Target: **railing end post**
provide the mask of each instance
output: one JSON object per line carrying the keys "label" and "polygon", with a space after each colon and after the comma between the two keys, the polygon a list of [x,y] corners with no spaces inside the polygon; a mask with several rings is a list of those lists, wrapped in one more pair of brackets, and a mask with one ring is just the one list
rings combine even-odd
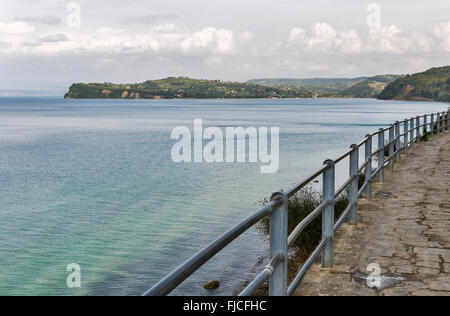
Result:
{"label": "railing end post", "polygon": [[324,161],[323,164],[324,165],[334,165],[335,164],[334,160],[330,159],[328,159]]}
{"label": "railing end post", "polygon": [[335,178],[335,162],[329,159],[324,162],[324,165],[330,166],[323,172],[323,200],[330,202],[328,206],[322,211],[322,239],[327,241],[323,249],[322,258],[322,267],[333,267],[334,263],[334,222]]}
{"label": "railing end post", "polygon": [[285,192],[279,191],[272,194],[271,201],[277,199],[281,199],[281,203],[270,215],[269,232],[270,230],[270,255],[271,259],[279,253],[282,253],[283,260],[275,266],[269,280],[269,296],[287,296],[287,251],[288,229],[288,197]]}
{"label": "railing end post", "polygon": [[287,199],[287,197],[286,193],[282,190],[275,192],[271,195],[270,201],[272,201],[277,199],[281,199],[283,200]]}

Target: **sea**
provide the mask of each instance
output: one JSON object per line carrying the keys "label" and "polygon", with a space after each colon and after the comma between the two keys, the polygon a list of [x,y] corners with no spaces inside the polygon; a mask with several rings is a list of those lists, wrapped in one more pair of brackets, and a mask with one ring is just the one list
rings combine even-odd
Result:
{"label": "sea", "polygon": [[[1,97],[0,102],[0,295],[140,295],[210,242],[260,208],[264,200],[274,192],[289,187],[320,167],[326,159],[336,158],[367,134],[396,121],[422,114],[447,110],[448,103],[384,101],[372,99],[308,99],[182,100],[65,100],[61,97]],[[175,162],[171,152],[177,140],[171,137],[174,128],[185,127],[192,131],[196,120],[201,119],[204,127],[234,127],[279,127],[279,169],[273,173],[261,173],[261,162]],[[178,287],[171,295],[232,295],[267,263],[268,253],[267,235],[255,226],[233,242]],[[345,161],[337,167],[337,185],[345,180],[348,170]],[[79,267],[80,287],[71,287],[72,263]],[[204,282],[219,279],[221,287],[211,291],[203,288]]]}

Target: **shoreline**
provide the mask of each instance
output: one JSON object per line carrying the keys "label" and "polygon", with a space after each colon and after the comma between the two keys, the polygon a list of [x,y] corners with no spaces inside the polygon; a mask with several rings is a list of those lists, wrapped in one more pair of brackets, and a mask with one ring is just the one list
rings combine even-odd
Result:
{"label": "shoreline", "polygon": [[370,98],[366,97],[362,98],[354,97],[324,97],[310,98],[312,97],[304,98],[297,97],[295,98],[273,98],[269,97],[253,98],[79,98],[63,97],[64,100],[305,100],[312,99],[310,100],[319,99],[345,99],[343,100],[352,99],[370,99],[377,100],[377,98]]}
{"label": "shoreline", "polygon": [[44,99],[48,98],[62,100],[85,100],[87,101],[92,100],[129,101],[166,101],[189,100],[208,100],[215,101],[219,100],[223,101],[228,100],[228,101],[239,100],[371,100],[391,102],[409,102],[414,103],[419,102],[438,103],[449,104],[450,107],[450,101],[443,101],[424,98],[414,99],[409,98],[405,99],[380,99],[373,97],[336,97],[298,98],[300,97],[292,98],[221,98],[163,98],[159,99],[149,98],[79,98],[63,97],[56,95],[50,95],[46,96],[42,95],[34,96],[25,95],[9,96],[1,96],[0,94],[0,99],[16,99],[14,98],[32,99],[36,98],[40,99]]}
{"label": "shoreline", "polygon": [[[430,99],[425,98],[421,99],[379,99],[375,97],[324,97],[310,98],[312,97],[304,98],[271,98],[267,97],[257,98],[158,98],[106,98],[79,98],[63,97],[62,100],[130,100],[128,101],[137,100],[143,101],[152,100],[160,101],[163,100],[169,101],[178,100],[367,100],[390,101],[396,101],[419,102],[442,103],[450,103],[450,102]],[[47,96],[50,97],[59,97],[57,96]],[[30,98],[34,98],[31,95]]]}

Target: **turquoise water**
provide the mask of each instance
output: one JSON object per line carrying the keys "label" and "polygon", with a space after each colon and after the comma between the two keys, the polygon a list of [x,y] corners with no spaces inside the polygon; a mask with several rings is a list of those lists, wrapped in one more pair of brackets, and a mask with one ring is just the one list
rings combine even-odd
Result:
{"label": "turquoise water", "polygon": [[[372,131],[393,121],[419,114],[446,110],[447,104],[437,103],[359,100],[179,100],[144,101],[64,100],[53,98],[0,98],[0,295],[139,295],[213,239],[257,209],[259,201],[280,188],[285,188],[319,167],[326,158],[334,158]],[[175,126],[192,126],[195,118],[202,118],[205,126],[280,126],[280,171],[274,174],[260,174],[259,164],[245,163],[199,164],[189,163],[177,164],[172,162],[170,154],[174,141],[169,136]],[[174,294],[223,295],[231,294],[263,265],[267,254],[267,243],[261,233],[253,229],[240,238],[185,282]],[[72,263],[80,264],[82,285],[78,290],[66,287],[66,266]],[[218,278],[222,284],[218,291],[208,292],[202,288],[203,282]],[[342,180],[346,172],[345,166],[337,172]]]}

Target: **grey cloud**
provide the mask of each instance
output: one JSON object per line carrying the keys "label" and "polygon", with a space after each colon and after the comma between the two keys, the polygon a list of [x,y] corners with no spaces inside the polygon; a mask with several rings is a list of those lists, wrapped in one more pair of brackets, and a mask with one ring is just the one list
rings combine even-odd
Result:
{"label": "grey cloud", "polygon": [[45,43],[56,43],[60,42],[69,41],[69,39],[66,35],[62,34],[56,34],[54,35],[50,35],[40,38],[38,38],[32,39],[22,43],[23,46],[30,47],[36,47],[40,46]]}
{"label": "grey cloud", "polygon": [[148,25],[156,23],[162,20],[174,20],[179,18],[179,16],[175,14],[152,14],[148,15],[135,17],[130,17],[122,18],[118,20],[118,23],[125,25]]}
{"label": "grey cloud", "polygon": [[42,45],[42,41],[41,43],[40,39],[30,39],[32,40],[28,40],[22,43],[22,46],[31,47],[37,47]]}
{"label": "grey cloud", "polygon": [[20,21],[32,23],[39,23],[47,25],[59,25],[62,23],[62,19],[59,17],[55,15],[46,15],[44,16],[15,16],[14,20],[16,21]]}
{"label": "grey cloud", "polygon": [[62,34],[57,34],[53,35],[49,35],[42,38],[41,37],[41,42],[46,43],[53,43],[58,42],[69,41],[69,39],[66,35]]}

